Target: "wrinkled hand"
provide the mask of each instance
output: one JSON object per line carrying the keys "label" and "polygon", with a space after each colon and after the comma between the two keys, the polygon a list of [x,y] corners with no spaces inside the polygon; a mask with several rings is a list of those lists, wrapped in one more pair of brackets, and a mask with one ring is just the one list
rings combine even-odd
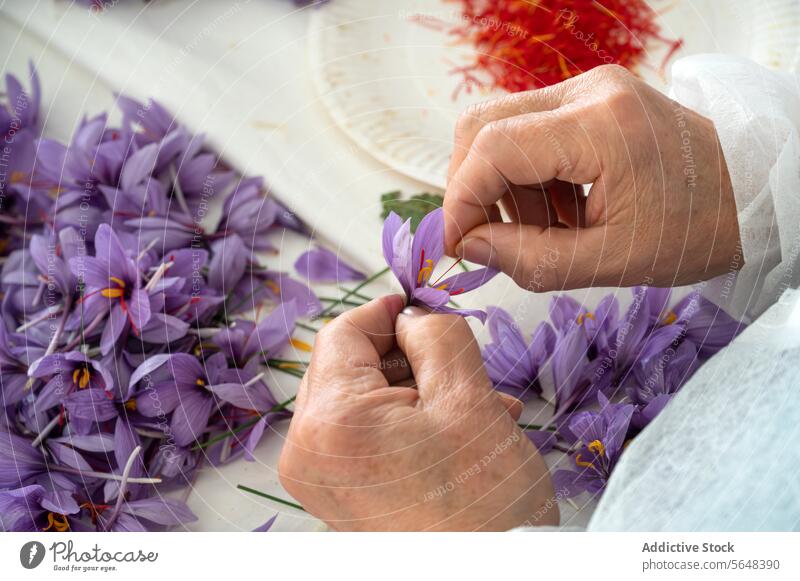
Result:
{"label": "wrinkled hand", "polygon": [[337,530],[505,530],[521,524],[555,524],[559,520],[551,480],[541,457],[516,424],[520,409],[494,391],[486,374],[475,338],[462,317],[428,314],[414,307],[403,311],[403,298],[390,295],[348,312],[326,326],[317,337],[311,363],[299,390],[296,409],[280,461],[280,479],[286,490],[310,512]]}
{"label": "wrinkled hand", "polygon": [[[555,86],[484,103],[466,111],[458,123],[444,206],[446,213],[446,247],[449,254],[503,270],[525,289],[540,291],[597,286],[627,286],[639,284],[675,286],[712,278],[738,265],[739,230],[732,187],[713,122],[675,103],[619,66],[602,66]],[[512,223],[503,223],[498,203],[503,206]],[[587,199],[580,184],[592,183]]]}

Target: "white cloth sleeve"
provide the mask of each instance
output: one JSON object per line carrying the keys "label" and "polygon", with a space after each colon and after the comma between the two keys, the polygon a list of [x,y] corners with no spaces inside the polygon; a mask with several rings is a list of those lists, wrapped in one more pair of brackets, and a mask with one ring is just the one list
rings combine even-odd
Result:
{"label": "white cloth sleeve", "polygon": [[744,58],[716,54],[687,57],[676,62],[673,67],[672,99],[712,120],[717,130],[732,181],[739,221],[744,265],[737,275],[733,271],[703,285],[706,296],[736,316],[754,319],[777,301],[785,289],[797,287],[800,279],[800,78],[796,74],[772,71]]}

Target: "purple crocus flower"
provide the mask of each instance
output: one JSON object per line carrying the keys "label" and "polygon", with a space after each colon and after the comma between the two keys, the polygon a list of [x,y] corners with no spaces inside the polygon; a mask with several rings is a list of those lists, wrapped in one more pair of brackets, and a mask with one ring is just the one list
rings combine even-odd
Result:
{"label": "purple crocus flower", "polygon": [[8,332],[0,318],[0,408],[11,406],[21,401],[26,395],[26,387],[29,381],[28,370],[32,362],[44,354],[45,349],[30,338],[23,335]]}
{"label": "purple crocus flower", "polygon": [[443,276],[431,281],[434,269],[444,254],[444,237],[443,210],[439,208],[431,212],[422,219],[413,238],[410,231],[411,223],[410,219],[403,223],[400,217],[393,212],[386,219],[383,230],[383,251],[386,262],[399,281],[405,293],[408,303],[427,308],[434,312],[458,314],[464,316],[474,316],[484,322],[487,314],[479,310],[454,309],[446,306],[451,297],[475,289],[487,282],[499,272],[489,268],[485,268],[458,274],[442,280]]}
{"label": "purple crocus flower", "polygon": [[693,374],[699,366],[699,359],[695,345],[690,341],[684,341],[676,348],[668,348],[661,357],[652,358],[635,366],[626,391],[627,396],[636,407],[632,423],[637,429],[642,429],[654,419],[670,401],[673,396]]}
{"label": "purple crocus flower", "polygon": [[152,99],[144,103],[123,95],[117,95],[117,105],[123,114],[122,125],[127,131],[131,132],[137,129],[142,130],[136,134],[138,139],[145,143],[159,142],[178,127],[174,118],[160,103]]}
{"label": "purple crocus flower", "polygon": [[129,257],[117,236],[107,224],[100,224],[95,237],[95,257],[73,258],[70,262],[71,271],[86,285],[86,291],[81,300],[86,308],[94,313],[107,311],[109,315],[104,328],[100,344],[103,355],[110,352],[129,325],[137,335],[150,320],[151,314],[150,300],[147,290],[141,287],[141,273],[135,261]]}
{"label": "purple crocus flower", "polygon": [[677,324],[683,328],[683,339],[695,345],[699,356],[705,359],[710,357],[726,346],[744,329],[745,325],[734,319],[722,309],[695,291],[680,300],[666,315],[661,321],[663,325]]}
{"label": "purple crocus flower", "polygon": [[366,278],[364,274],[345,263],[336,253],[322,247],[318,247],[303,253],[297,260],[294,265],[295,270],[302,276],[312,282],[325,283],[335,283],[353,281],[360,281]]}
{"label": "purple crocus flower", "polygon": [[554,384],[555,410],[551,423],[559,421],[567,414],[578,408],[582,407],[594,400],[595,394],[605,386],[604,376],[598,373],[602,361],[597,359],[593,361],[589,360],[590,344],[585,331],[580,325],[574,324],[567,331],[557,334],[550,360],[550,365]]}
{"label": "purple crocus flower", "polygon": [[295,301],[300,314],[310,317],[314,317],[322,311],[322,306],[316,295],[308,286],[284,273],[251,266],[250,272],[246,272],[229,297],[226,313],[229,315],[247,312],[257,309],[266,299],[278,303]]}
{"label": "purple crocus flower", "polygon": [[548,323],[539,324],[528,343],[517,324],[507,312],[498,307],[487,307],[487,320],[492,341],[484,347],[483,356],[487,372],[496,389],[520,399],[526,399],[535,394],[540,394],[539,372],[552,353],[555,341],[555,333]]}
{"label": "purple crocus flower", "polygon": [[30,129],[38,132],[41,92],[39,78],[34,66],[30,62],[29,67],[31,86],[30,94],[26,92],[17,78],[10,74],[6,75],[6,104],[0,103],[0,130],[4,137],[13,137],[13,133],[23,129]]}
{"label": "purple crocus flower", "polygon": [[[186,446],[196,441],[205,430],[215,405],[227,403],[247,409],[268,409],[274,405],[274,399],[264,385],[254,377],[247,377],[245,370],[229,369],[224,353],[217,353],[206,359],[203,366],[194,355],[182,353],[168,355],[157,355],[146,361],[133,374],[130,381],[135,384],[146,376],[150,376],[152,382],[136,399],[136,408],[145,417],[156,417],[172,412],[170,430],[178,446]],[[154,376],[157,370],[161,371],[160,376]]]}
{"label": "purple crocus flower", "polygon": [[276,249],[269,240],[268,235],[276,226],[282,226],[304,234],[305,228],[299,220],[281,204],[266,194],[263,179],[259,177],[242,178],[233,190],[226,198],[218,229],[224,232],[237,234],[252,251],[276,252]]}
{"label": "purple crocus flower", "polygon": [[[36,398],[37,406],[44,411],[62,403],[66,404],[64,399],[73,394],[77,395],[72,400],[77,410],[78,406],[87,413],[92,413],[95,403],[99,405],[110,401],[114,387],[112,375],[102,363],[91,359],[82,353],[77,351],[66,353],[55,353],[44,357],[35,363],[28,373],[32,377],[49,379]],[[86,390],[86,394],[82,395],[76,393]]]}
{"label": "purple crocus flower", "polygon": [[645,361],[660,354],[682,336],[682,327],[675,325],[665,325],[660,323],[666,310],[670,294],[669,289],[660,289],[653,287],[636,287],[632,289],[634,299],[620,323],[613,340],[615,352],[614,362],[616,373],[615,383],[623,383],[633,366],[640,362]]}
{"label": "purple crocus flower", "polygon": [[202,133],[193,137],[187,144],[176,164],[177,169],[175,187],[179,188],[193,214],[198,212],[199,205],[213,199],[228,188],[235,176],[234,172],[220,167],[218,156],[203,149],[205,137]]}
{"label": "purple crocus flower", "polygon": [[553,479],[555,490],[565,490],[568,497],[575,496],[583,492],[594,494],[602,492],[623,450],[626,437],[635,406],[628,404],[611,404],[605,396],[598,394],[599,411],[585,411],[575,414],[569,421],[569,430],[580,446],[572,457],[576,470],[559,470],[554,473]]}
{"label": "purple crocus flower", "polygon": [[80,509],[76,502],[69,496],[65,499],[54,499],[49,495],[44,487],[38,484],[32,484],[24,487],[7,490],[0,490],[0,531],[9,532],[29,532],[52,531],[61,532],[86,530],[82,524],[74,522],[71,517],[79,513]]}
{"label": "purple crocus flower", "polygon": [[298,315],[296,302],[292,300],[278,306],[258,324],[244,320],[239,320],[233,325],[223,328],[213,337],[213,341],[227,356],[229,360],[240,366],[246,365],[255,355],[262,354],[266,357],[276,354],[289,343],[294,332]]}
{"label": "purple crocus flower", "polygon": [[619,325],[619,308],[618,303],[614,295],[606,295],[592,312],[567,294],[553,297],[550,307],[550,317],[556,331],[562,334],[571,330],[574,325],[582,326],[587,339],[589,348],[588,357],[592,359],[608,352],[612,345],[613,336]]}

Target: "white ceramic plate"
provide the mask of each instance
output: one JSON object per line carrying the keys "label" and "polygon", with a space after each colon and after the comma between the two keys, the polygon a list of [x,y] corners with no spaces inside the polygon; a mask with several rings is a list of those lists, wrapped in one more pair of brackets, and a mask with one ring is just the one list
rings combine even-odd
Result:
{"label": "white ceramic plate", "polygon": [[[444,188],[454,123],[458,115],[468,104],[503,95],[499,92],[456,93],[461,79],[451,72],[455,65],[472,62],[472,49],[468,45],[454,43],[454,37],[419,22],[440,21],[455,23],[460,17],[459,2],[436,0],[335,0],[314,11],[310,23],[309,52],[313,77],[320,97],[334,120],[358,145],[391,168],[436,187]],[[786,68],[797,62],[798,4],[797,0],[731,0],[724,2],[713,0],[652,0],[651,4],[662,14],[660,21],[664,37],[684,39],[683,48],[672,58],[704,52],[725,52],[749,56],[771,66]],[[665,57],[665,46],[656,46],[648,56],[647,63],[656,66],[642,67],[641,74],[652,84],[665,91],[668,79],[659,77],[655,70]]]}

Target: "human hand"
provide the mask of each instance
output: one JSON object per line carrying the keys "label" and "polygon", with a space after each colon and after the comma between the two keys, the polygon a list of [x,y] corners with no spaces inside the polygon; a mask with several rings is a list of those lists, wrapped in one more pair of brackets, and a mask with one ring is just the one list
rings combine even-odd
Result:
{"label": "human hand", "polygon": [[[713,122],[677,104],[619,66],[602,66],[553,87],[517,94],[468,109],[458,123],[445,200],[445,243],[448,254],[503,270],[525,289],[541,291],[599,286],[628,286],[640,284],[675,286],[706,280],[741,265],[737,214],[730,178]],[[512,223],[502,223],[498,203],[507,211]],[[594,184],[585,198],[581,184]]]}
{"label": "human hand", "polygon": [[[404,310],[403,298],[395,295],[377,299],[336,318],[319,332],[308,371],[300,385],[295,412],[280,460],[280,477],[284,488],[310,512],[337,530],[505,530],[521,524],[557,524],[558,514],[549,473],[539,453],[515,424],[520,410],[514,410],[492,389],[475,339],[463,317],[427,313],[414,307]],[[412,380],[416,388],[398,386]]]}

